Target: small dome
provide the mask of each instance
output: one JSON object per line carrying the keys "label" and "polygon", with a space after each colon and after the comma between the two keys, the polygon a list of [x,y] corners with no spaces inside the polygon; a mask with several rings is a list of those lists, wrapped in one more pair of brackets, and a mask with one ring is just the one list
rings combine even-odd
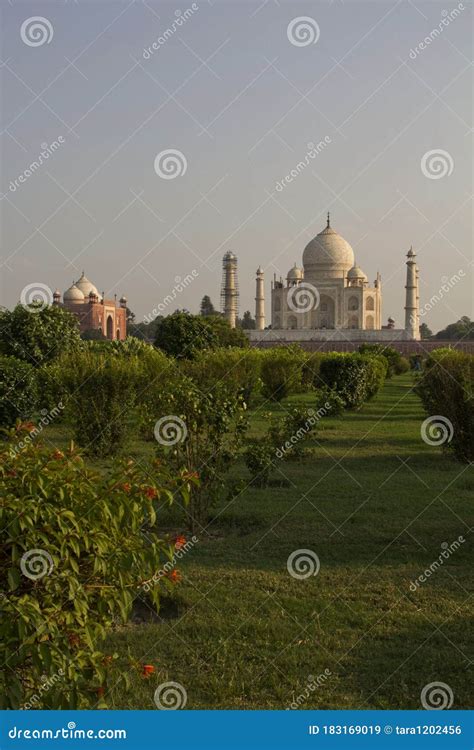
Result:
{"label": "small dome", "polygon": [[120,303],[125,303],[127,302],[127,298],[124,296],[123,295],[120,299]]}
{"label": "small dome", "polygon": [[367,281],[367,277],[360,267],[355,265],[349,270],[347,275],[348,279],[361,279],[361,278]]}
{"label": "small dome", "polygon": [[74,284],[65,291],[63,297],[64,301],[77,302],[84,302],[85,297],[82,291]]}
{"label": "small dome", "polygon": [[287,280],[301,280],[303,277],[303,270],[297,267],[296,263],[295,263],[292,269],[290,269],[287,275]]}
{"label": "small dome", "polygon": [[88,297],[92,291],[95,295],[99,296],[98,290],[86,276],[83,271],[80,279],[75,283],[77,288],[83,293],[84,297]]}
{"label": "small dome", "polygon": [[53,297],[60,297],[61,295],[61,293],[59,289],[56,289],[53,294]]}

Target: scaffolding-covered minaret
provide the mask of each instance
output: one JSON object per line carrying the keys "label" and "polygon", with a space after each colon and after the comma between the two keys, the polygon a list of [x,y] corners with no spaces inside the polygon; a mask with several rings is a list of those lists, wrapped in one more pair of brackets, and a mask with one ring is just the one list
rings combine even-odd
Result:
{"label": "scaffolding-covered minaret", "polygon": [[232,251],[227,251],[223,258],[223,271],[221,293],[221,308],[224,316],[232,328],[235,328],[238,311],[238,304],[239,294],[237,274],[237,257]]}
{"label": "scaffolding-covered minaret", "polygon": [[265,326],[264,294],[264,272],[260,265],[256,273],[256,296],[255,300],[256,304],[255,316],[256,324],[256,330],[264,330]]}
{"label": "scaffolding-covered minaret", "polygon": [[411,246],[407,254],[408,259],[406,263],[407,267],[406,295],[405,314],[405,329],[409,334],[411,338],[417,340],[420,338],[419,331],[419,316],[418,312],[419,290],[419,282],[416,261],[416,256]]}

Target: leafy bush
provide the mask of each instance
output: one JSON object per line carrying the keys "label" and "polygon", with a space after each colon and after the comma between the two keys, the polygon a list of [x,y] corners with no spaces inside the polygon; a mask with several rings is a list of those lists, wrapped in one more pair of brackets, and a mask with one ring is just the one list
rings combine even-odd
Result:
{"label": "leafy bush", "polygon": [[3,611],[1,622],[2,663],[6,663],[0,690],[1,709],[35,708],[66,709],[107,708],[106,688],[124,677],[115,665],[117,654],[103,653],[103,640],[112,627],[127,620],[133,602],[147,581],[154,580],[148,596],[157,608],[161,593],[172,589],[172,579],[156,575],[174,554],[174,543],[158,538],[154,500],[170,504],[174,493],[185,499],[187,492],[186,483],[180,479],[178,485],[162,465],[154,465],[143,472],[130,461],[107,478],[90,471],[76,452],[51,451],[37,442],[30,444],[12,460],[5,442],[0,455],[0,520],[2,531],[0,566],[5,587],[1,602]]}
{"label": "leafy bush", "polygon": [[158,455],[163,455],[170,466],[176,471],[184,468],[190,477],[199,477],[199,484],[191,488],[189,505],[187,509],[189,525],[194,532],[208,521],[210,510],[219,498],[230,466],[236,461],[246,427],[246,421],[241,412],[243,405],[242,398],[235,393],[231,394],[223,384],[217,383],[211,392],[205,394],[188,378],[182,376],[180,380],[164,385],[163,391],[162,412],[156,415],[155,433]]}
{"label": "leafy bush", "polygon": [[[441,416],[450,421],[452,427],[447,426],[447,434],[452,433],[451,439],[440,441],[446,449],[452,450],[457,459],[468,462],[474,460],[474,356],[449,349],[440,349],[433,351],[426,361],[423,371],[417,382],[416,391],[421,399],[427,414],[434,417]],[[436,431],[436,420],[433,420],[433,431]]]}
{"label": "leafy bush", "polygon": [[387,360],[388,366],[386,378],[390,378],[397,373],[397,367],[403,368],[403,365],[401,364],[402,356],[395,348],[380,344],[362,344],[359,348],[359,353],[367,355],[371,355],[382,356]]}
{"label": "leafy bush", "polygon": [[5,427],[12,426],[18,418],[23,419],[30,417],[34,413],[37,401],[37,393],[36,372],[33,366],[12,356],[0,356],[0,426]]}
{"label": "leafy bush", "polygon": [[139,379],[139,362],[137,357],[118,357],[86,351],[61,359],[60,381],[67,392],[66,401],[67,416],[73,427],[76,441],[89,454],[95,456],[112,456],[122,451],[133,429],[133,411],[137,398],[137,386]]}
{"label": "leafy bush", "polygon": [[287,458],[300,457],[304,455],[304,444],[307,439],[311,437],[317,427],[318,417],[313,409],[307,409],[300,407],[292,407],[287,412],[283,419],[273,423],[270,427],[268,435],[278,458]]}
{"label": "leafy bush", "polygon": [[164,318],[156,325],[155,345],[165,353],[174,357],[192,359],[202,350],[217,348],[219,341],[218,336],[207,318],[182,311],[178,311]]}
{"label": "leafy bush", "polygon": [[410,364],[409,360],[405,357],[401,356],[397,363],[395,365],[394,370],[396,375],[400,375],[405,373],[409,371],[410,369]]}
{"label": "leafy bush", "polygon": [[217,383],[223,383],[231,392],[241,394],[246,404],[250,402],[251,396],[260,382],[259,378],[262,358],[261,352],[256,349],[237,350],[233,349],[218,349],[214,351],[201,353],[192,361],[182,360],[182,370],[188,376],[205,392],[211,391]]}
{"label": "leafy bush", "polygon": [[23,360],[35,366],[39,366],[51,361],[65,352],[78,349],[83,346],[76,317],[62,308],[51,306],[36,309],[34,304],[27,307],[18,304],[13,311],[5,311],[0,314],[0,352]]}
{"label": "leafy bush", "polygon": [[316,408],[319,418],[328,417],[334,417],[342,415],[345,407],[345,403],[342,397],[333,389],[326,386],[318,389],[316,393]]}
{"label": "leafy bush", "polygon": [[322,352],[313,352],[311,353],[305,353],[305,357],[302,366],[302,382],[305,387],[305,390],[309,390],[317,388],[321,386],[320,375],[320,369],[321,363],[326,355]]}
{"label": "leafy bush", "polygon": [[264,397],[271,400],[280,401],[291,393],[296,391],[301,384],[301,375],[303,363],[303,359],[300,354],[301,350],[294,347],[278,347],[269,349],[263,352],[263,356],[261,370],[261,376],[263,384],[262,392]]}
{"label": "leafy bush", "polygon": [[324,384],[332,390],[336,391],[343,401],[345,408],[354,409],[359,408],[367,400],[373,397],[383,384],[387,368],[386,359],[373,355],[366,356],[358,353],[331,353],[325,357],[321,363],[320,376]]}
{"label": "leafy bush", "polygon": [[254,487],[263,488],[267,487],[269,483],[269,478],[275,456],[275,449],[267,439],[255,440],[250,441],[244,452],[244,458],[246,466],[251,476],[251,483]]}

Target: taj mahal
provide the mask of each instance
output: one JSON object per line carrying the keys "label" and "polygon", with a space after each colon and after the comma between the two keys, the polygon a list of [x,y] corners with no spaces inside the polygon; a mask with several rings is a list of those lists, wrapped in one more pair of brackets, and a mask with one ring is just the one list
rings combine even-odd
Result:
{"label": "taj mahal", "polygon": [[[340,341],[372,341],[419,340],[419,273],[415,254],[412,248],[408,251],[406,263],[405,328],[395,328],[395,322],[391,317],[384,326],[382,322],[382,279],[378,270],[374,282],[370,282],[365,272],[357,265],[352,247],[331,225],[329,212],[326,226],[304,248],[301,268],[296,264],[288,271],[286,279],[274,277],[271,283],[271,326],[265,327],[265,304],[264,273],[261,267],[257,268],[255,307],[256,330],[248,332],[251,342]],[[227,304],[224,298],[224,312],[232,326],[232,273],[227,276],[224,293],[228,293]]]}

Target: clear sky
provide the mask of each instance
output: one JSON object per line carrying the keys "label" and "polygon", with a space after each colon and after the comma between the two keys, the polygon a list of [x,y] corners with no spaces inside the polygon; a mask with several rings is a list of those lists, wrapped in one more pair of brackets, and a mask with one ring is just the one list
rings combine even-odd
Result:
{"label": "clear sky", "polygon": [[[1,304],[12,307],[28,283],[43,283],[63,291],[83,270],[102,292],[127,296],[138,321],[152,312],[188,273],[196,276],[171,306],[197,311],[204,293],[219,304],[222,256],[229,248],[239,256],[240,311],[254,310],[255,269],[264,266],[268,313],[272,273],[284,276],[295,261],[300,265],[305,244],[324,227],[326,212],[331,210],[332,224],[354,248],[357,261],[372,282],[378,269],[382,273],[384,321],[390,314],[403,327],[405,256],[411,244],[419,257],[422,307],[456,272],[461,277],[423,319],[435,331],[464,314],[472,317],[472,3],[443,0],[360,1],[352,0],[226,2],[219,0],[180,3],[104,0],[55,2],[2,0],[1,173]],[[308,145],[325,139],[325,147],[282,189],[276,187],[308,154]],[[158,173],[167,167],[155,157],[168,149],[178,150],[178,176],[166,180]],[[31,174],[24,172],[54,140],[60,145]],[[309,37],[296,25],[290,22],[309,16]],[[39,37],[27,19],[41,15]]]}

